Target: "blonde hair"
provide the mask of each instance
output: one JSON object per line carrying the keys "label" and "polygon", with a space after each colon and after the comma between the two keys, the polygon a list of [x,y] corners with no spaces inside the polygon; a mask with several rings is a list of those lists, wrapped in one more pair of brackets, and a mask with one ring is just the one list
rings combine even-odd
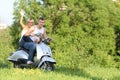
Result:
{"label": "blonde hair", "polygon": [[30,18],[28,19],[27,20],[27,24],[29,22],[33,22],[34,24],[34,19]]}

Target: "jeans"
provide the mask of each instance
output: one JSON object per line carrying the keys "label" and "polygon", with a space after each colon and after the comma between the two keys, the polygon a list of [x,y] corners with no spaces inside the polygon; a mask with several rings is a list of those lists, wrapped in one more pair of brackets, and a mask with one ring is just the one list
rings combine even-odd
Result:
{"label": "jeans", "polygon": [[23,47],[24,43],[27,42],[33,42],[29,36],[22,36],[19,42],[19,46],[22,47]]}
{"label": "jeans", "polygon": [[36,48],[36,44],[33,42],[25,42],[23,46],[25,49],[29,50],[28,62],[29,61],[35,61],[33,59],[35,54]]}

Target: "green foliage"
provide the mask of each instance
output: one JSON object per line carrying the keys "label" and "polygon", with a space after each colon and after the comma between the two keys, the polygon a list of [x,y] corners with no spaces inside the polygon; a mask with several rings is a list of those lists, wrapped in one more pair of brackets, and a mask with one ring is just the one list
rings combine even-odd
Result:
{"label": "green foliage", "polygon": [[0,29],[1,34],[0,35],[1,39],[0,40],[0,57],[1,55],[0,60],[0,68],[3,67],[9,67],[10,63],[8,63],[6,59],[7,59],[7,58],[10,54],[10,53],[14,51],[14,49],[11,42],[12,40],[12,38],[9,33],[10,29],[2,29],[4,30]]}
{"label": "green foliage", "polygon": [[44,10],[42,5],[41,7],[39,2],[36,2],[36,0],[29,0],[28,2],[24,0],[22,0],[18,1],[20,0],[14,2],[14,14],[13,12],[14,17],[14,19],[13,17],[14,23],[13,23],[11,28],[10,31],[11,29],[10,34],[12,35],[13,39],[13,46],[14,44],[15,48],[18,48],[18,42],[20,38],[21,34],[21,29],[22,31],[21,25],[19,23],[20,17],[20,13],[19,13],[21,9],[24,9],[25,11],[24,21],[23,21],[25,25],[28,18],[33,18],[36,25],[38,21],[38,18],[43,15],[43,12]]}
{"label": "green foliage", "polygon": [[[63,65],[56,65],[55,67],[55,71],[50,72],[48,71],[43,71],[37,68],[38,69],[23,69],[13,68],[13,64],[11,62],[7,61],[7,59],[9,56],[11,52],[15,51],[15,50],[11,44],[12,38],[9,33],[9,29],[2,29],[4,30],[0,30],[1,34],[0,35],[1,38],[0,39],[0,69],[1,74],[0,75],[0,80],[57,80],[55,79],[59,80],[63,79],[61,80],[106,80],[104,79],[111,80],[119,80],[120,78],[120,73],[119,69],[113,68],[104,68],[96,66],[92,67],[88,67],[88,68],[86,67],[78,69],[74,69],[74,70],[70,68],[66,67],[67,65],[64,67]],[[62,60],[66,60],[66,56],[64,59],[63,56],[64,55],[58,55],[59,59],[58,61]],[[78,55],[80,54],[75,54],[72,58],[74,59],[72,63],[75,64],[70,67],[74,67],[74,65],[78,65],[74,63],[74,61],[77,55]],[[71,58],[67,57],[67,61],[68,60]],[[69,65],[72,65],[70,63],[72,62],[69,62]],[[62,62],[65,63],[65,62],[66,61]],[[81,58],[83,59],[82,56]],[[98,55],[97,57],[99,57]],[[72,49],[72,46],[71,47]],[[23,75],[20,75],[21,74]]]}
{"label": "green foliage", "polygon": [[[68,1],[64,0],[56,0],[58,1],[52,0],[43,0],[44,4],[42,5],[37,2],[34,0],[29,1],[26,6],[26,1],[22,0],[15,2],[15,8],[14,15],[15,15],[14,19],[14,23],[12,26],[11,31],[15,44],[19,38],[18,34],[20,34],[21,28],[19,30],[18,26],[21,26],[17,23],[19,23],[19,12],[22,7],[26,12],[26,17],[33,17],[35,20],[35,24],[37,24],[38,17],[41,15],[44,15],[46,22],[45,26],[47,31],[47,33],[52,39],[53,37],[53,43],[49,46],[51,46],[54,57],[57,61],[58,65],[60,65],[68,67],[74,69],[84,66],[97,65],[101,66],[114,67],[118,67],[120,66],[117,60],[120,60],[119,57],[119,44],[120,38],[119,40],[120,29],[119,24],[120,26],[119,18],[120,20],[120,5],[117,3],[112,2],[112,0],[72,0]],[[117,65],[113,66],[114,63],[118,63]]]}

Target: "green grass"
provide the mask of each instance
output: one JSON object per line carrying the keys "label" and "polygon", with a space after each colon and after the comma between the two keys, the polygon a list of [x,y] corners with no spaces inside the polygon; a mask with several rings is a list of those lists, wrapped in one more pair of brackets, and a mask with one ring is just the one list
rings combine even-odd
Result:
{"label": "green grass", "polygon": [[13,67],[12,63],[11,63],[7,61],[7,57],[9,56],[11,52],[15,51],[15,50],[12,45],[11,42],[11,38],[9,34],[9,30],[5,30],[7,29],[3,30],[0,30],[0,59],[0,80],[120,80],[120,70],[115,68],[107,68],[94,66],[92,67],[84,67],[74,70],[71,69],[66,67],[65,65],[61,65],[57,64],[56,66],[55,71],[50,72],[48,71],[43,71],[39,69],[23,69],[13,68]]}
{"label": "green grass", "polygon": [[70,69],[62,67],[56,67],[56,70],[52,72],[47,71],[43,71],[39,69],[17,69],[17,68],[15,69],[11,67],[7,68],[9,67],[0,67],[0,80],[120,80],[120,73],[117,69],[113,68],[102,68],[96,67],[86,68],[78,70],[75,70],[73,71]]}

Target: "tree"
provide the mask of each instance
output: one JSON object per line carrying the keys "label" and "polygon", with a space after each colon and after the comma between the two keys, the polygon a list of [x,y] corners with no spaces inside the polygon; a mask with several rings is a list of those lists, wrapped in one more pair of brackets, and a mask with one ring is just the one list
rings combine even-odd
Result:
{"label": "tree", "polygon": [[[49,13],[50,17],[50,22],[52,22],[51,27],[52,36],[55,40],[54,43],[53,48],[56,54],[58,60],[58,61],[65,56],[64,61],[67,61],[66,65],[71,64],[75,64],[72,66],[77,67],[81,60],[83,60],[87,63],[82,62],[87,65],[92,63],[93,65],[94,63],[94,61],[101,65],[105,66],[107,65],[111,66],[110,65],[109,61],[114,62],[114,55],[116,55],[115,50],[116,52],[116,48],[115,44],[119,44],[118,43],[119,39],[118,38],[120,37],[117,37],[117,43],[116,42],[116,31],[118,31],[119,25],[119,18],[120,20],[119,14],[120,10],[118,9],[120,8],[118,4],[111,1],[112,0],[105,1],[107,0],[74,0],[67,1],[65,0],[56,0],[58,1],[52,0],[43,0],[45,7],[48,10],[45,10],[52,13]],[[99,60],[94,60],[94,56],[95,58],[97,55],[97,58],[102,58]],[[100,53],[103,55],[102,57],[100,54]],[[71,55],[69,54],[75,54],[73,55],[69,56]],[[87,59],[85,59],[81,58],[83,57]],[[60,63],[62,64],[63,62],[61,61]],[[57,55],[61,55],[59,56],[57,56]],[[63,47],[64,45],[64,49]],[[104,59],[104,63],[103,61]]]}
{"label": "tree", "polygon": [[27,18],[34,18],[35,24],[37,24],[38,19],[43,13],[42,14],[43,10],[42,11],[43,7],[39,5],[41,4],[38,2],[35,1],[37,0],[28,0],[30,1],[26,0],[18,0],[14,2],[14,11],[13,16],[14,14],[13,23],[11,28],[11,32],[10,32],[13,37],[13,46],[14,44],[15,48],[18,48],[18,42],[20,38],[21,34],[21,29],[22,31],[21,25],[19,23],[20,17],[20,13],[19,13],[21,9],[24,9],[25,11],[24,21],[22,22],[26,23]]}
{"label": "tree", "polygon": [[[47,32],[48,35],[53,38],[53,44],[50,45],[54,54],[55,59],[57,60],[59,64],[69,67],[73,69],[79,68],[80,66],[87,65],[87,66],[93,64],[91,65],[109,66],[113,66],[116,53],[116,48],[115,44],[117,39],[117,45],[119,42],[118,43],[118,35],[116,39],[116,34],[118,34],[120,21],[119,23],[120,16],[119,15],[120,11],[119,8],[120,8],[119,4],[117,4],[110,0],[106,1],[107,0],[69,0],[71,1],[63,0],[43,0],[43,4],[41,4],[35,0],[30,0],[27,3],[25,2],[29,0],[19,0],[21,1],[16,1],[14,5],[15,5],[14,14],[15,15],[14,19],[14,23],[11,28],[11,32],[14,37],[14,42],[18,41],[19,37],[21,37],[17,35],[20,34],[21,28],[22,27],[15,27],[17,26],[21,26],[17,23],[19,23],[19,10],[23,8],[26,12],[26,17],[33,17],[35,20],[35,24],[37,24],[37,20],[40,15],[44,16],[46,20],[46,24],[45,25]],[[113,61],[113,64],[108,63]],[[16,35],[16,31],[18,31],[17,33]],[[62,62],[65,61],[67,62]]]}

